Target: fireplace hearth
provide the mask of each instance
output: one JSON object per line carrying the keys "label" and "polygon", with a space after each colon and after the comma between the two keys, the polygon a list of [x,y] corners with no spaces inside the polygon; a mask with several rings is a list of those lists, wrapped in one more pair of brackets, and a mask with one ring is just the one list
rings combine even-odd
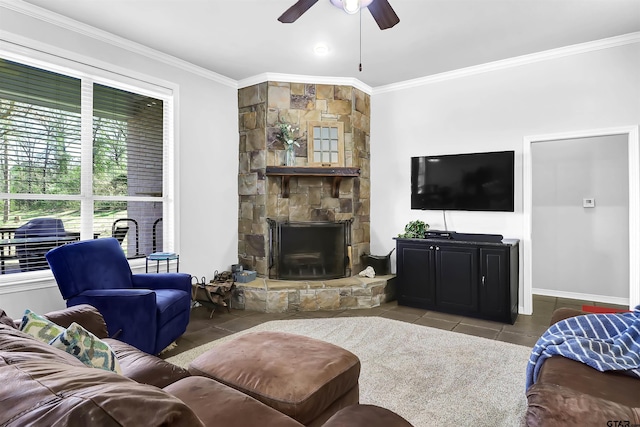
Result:
{"label": "fireplace hearth", "polygon": [[348,277],[351,272],[350,250],[351,242],[351,220],[333,222],[329,221],[313,222],[302,222],[278,221],[267,219],[269,226],[269,278],[289,280],[311,280],[332,279]]}

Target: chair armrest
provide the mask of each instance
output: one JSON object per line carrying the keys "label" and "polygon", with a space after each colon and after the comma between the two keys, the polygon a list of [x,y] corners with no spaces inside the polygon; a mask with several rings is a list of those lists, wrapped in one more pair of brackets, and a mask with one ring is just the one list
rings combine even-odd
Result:
{"label": "chair armrest", "polygon": [[109,337],[114,338],[132,345],[148,353],[152,353],[154,349],[157,329],[157,314],[156,295],[152,290],[123,288],[125,289],[105,289],[85,291],[70,299],[67,304],[89,304],[95,307],[103,316],[107,326]]}
{"label": "chair armrest", "polygon": [[46,313],[44,317],[60,326],[68,328],[74,321],[95,335],[99,338],[105,338],[109,335],[105,321],[101,313],[93,306],[85,304],[73,306],[64,309]]}
{"label": "chair armrest", "polygon": [[132,275],[132,284],[135,289],[175,289],[184,291],[191,294],[191,275],[184,273],[141,273]]}

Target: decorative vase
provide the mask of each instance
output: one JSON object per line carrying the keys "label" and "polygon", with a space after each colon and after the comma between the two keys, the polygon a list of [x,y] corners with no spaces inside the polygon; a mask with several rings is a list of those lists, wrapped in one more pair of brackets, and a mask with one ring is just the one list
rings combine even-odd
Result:
{"label": "decorative vase", "polygon": [[287,148],[285,151],[285,166],[295,166],[295,152],[292,146],[291,148]]}

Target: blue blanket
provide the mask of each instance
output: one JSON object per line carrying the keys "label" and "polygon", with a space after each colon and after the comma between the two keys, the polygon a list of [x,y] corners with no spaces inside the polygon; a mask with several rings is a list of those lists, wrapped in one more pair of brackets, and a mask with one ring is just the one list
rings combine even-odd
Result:
{"label": "blue blanket", "polygon": [[541,366],[544,360],[552,356],[559,355],[584,363],[599,371],[624,371],[631,375],[640,377],[640,306],[636,306],[633,312],[610,314],[591,314],[573,317],[558,322],[549,328],[538,341],[532,351],[526,373],[526,390],[536,381]]}

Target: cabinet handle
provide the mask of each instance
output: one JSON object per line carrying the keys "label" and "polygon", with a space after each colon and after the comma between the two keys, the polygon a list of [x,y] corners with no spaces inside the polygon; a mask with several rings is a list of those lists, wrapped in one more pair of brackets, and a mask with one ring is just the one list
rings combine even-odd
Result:
{"label": "cabinet handle", "polygon": [[485,276],[483,275],[481,279],[482,285],[483,286],[485,286]]}
{"label": "cabinet handle", "polygon": [[432,250],[434,249],[434,246],[430,246],[429,249]]}
{"label": "cabinet handle", "polygon": [[437,250],[435,251],[437,251],[441,250],[440,249],[437,245],[435,249]]}

